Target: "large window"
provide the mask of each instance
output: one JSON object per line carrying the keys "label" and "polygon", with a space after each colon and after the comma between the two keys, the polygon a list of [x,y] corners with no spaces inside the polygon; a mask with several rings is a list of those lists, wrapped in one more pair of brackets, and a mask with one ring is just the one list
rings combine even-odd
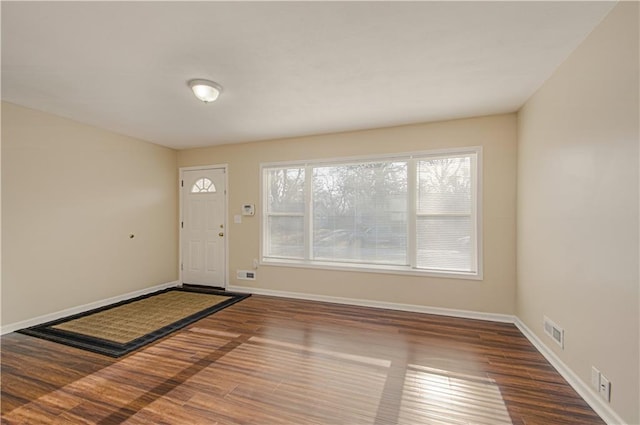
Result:
{"label": "large window", "polygon": [[382,271],[463,275],[480,278],[479,197],[479,148],[450,152],[425,153],[370,159],[356,159],[263,165],[263,231],[262,258],[265,263],[319,267],[344,267]]}

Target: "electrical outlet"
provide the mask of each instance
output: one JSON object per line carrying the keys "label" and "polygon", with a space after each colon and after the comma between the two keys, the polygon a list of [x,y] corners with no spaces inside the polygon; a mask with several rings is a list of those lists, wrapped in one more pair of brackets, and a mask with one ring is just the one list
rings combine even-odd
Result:
{"label": "electrical outlet", "polygon": [[594,390],[598,392],[599,392],[600,382],[600,375],[601,375],[600,371],[596,368],[592,366],[591,375],[591,385]]}
{"label": "electrical outlet", "polygon": [[610,401],[611,391],[611,384],[609,380],[602,374],[600,374],[599,387],[599,394],[604,400],[608,402]]}

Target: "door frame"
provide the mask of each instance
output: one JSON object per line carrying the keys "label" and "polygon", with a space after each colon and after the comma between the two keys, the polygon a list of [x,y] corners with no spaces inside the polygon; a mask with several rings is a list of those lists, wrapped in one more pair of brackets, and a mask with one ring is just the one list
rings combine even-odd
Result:
{"label": "door frame", "polygon": [[218,164],[199,166],[179,167],[178,185],[179,199],[179,215],[178,219],[179,241],[178,258],[179,284],[183,285],[183,265],[182,261],[183,231],[182,225],[183,219],[183,204],[184,200],[182,183],[184,179],[184,171],[210,170],[213,169],[223,170],[225,177],[224,198],[225,204],[223,221],[225,233],[224,244],[225,259],[224,264],[225,269],[224,286],[225,290],[229,283],[229,236],[228,215],[229,201],[228,186],[229,182],[228,173],[228,164]]}

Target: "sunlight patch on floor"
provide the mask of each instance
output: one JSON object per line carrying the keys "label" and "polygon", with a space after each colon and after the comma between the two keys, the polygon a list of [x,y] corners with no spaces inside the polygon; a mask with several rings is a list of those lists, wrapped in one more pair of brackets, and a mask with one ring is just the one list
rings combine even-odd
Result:
{"label": "sunlight patch on floor", "polygon": [[500,391],[494,381],[488,378],[463,374],[417,365],[409,365],[406,374],[398,423],[443,424],[462,424],[511,425],[511,420]]}

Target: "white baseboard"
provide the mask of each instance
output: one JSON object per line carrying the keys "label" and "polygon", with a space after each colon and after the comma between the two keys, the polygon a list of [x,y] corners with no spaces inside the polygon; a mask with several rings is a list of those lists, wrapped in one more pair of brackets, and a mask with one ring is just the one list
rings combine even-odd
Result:
{"label": "white baseboard", "polygon": [[622,425],[626,424],[613,409],[596,394],[549,348],[516,316],[512,315],[491,313],[433,307],[368,300],[283,291],[241,286],[230,286],[226,289],[231,291],[278,297],[291,298],[325,302],[396,310],[482,320],[515,324],[522,333],[585,401],[608,425]]}
{"label": "white baseboard", "polygon": [[530,330],[517,316],[514,323],[523,334],[549,362],[597,414],[609,425],[626,425],[625,421],[619,417],[617,413],[603,400],[582,380],[550,349],[539,339],[537,335]]}
{"label": "white baseboard", "polygon": [[132,298],[179,285],[179,281],[174,281],[161,284],[113,297],[74,307],[48,314],[2,326],[0,329],[0,335],[2,335],[22,329],[51,321],[72,315],[80,313]]}
{"label": "white baseboard", "polygon": [[480,320],[485,320],[497,322],[514,323],[515,316],[504,314],[490,313],[453,309],[407,304],[370,300],[339,297],[285,291],[273,290],[252,287],[238,286],[228,286],[227,290],[237,292],[250,293],[260,295],[309,300],[340,304],[352,305],[378,308],[413,312],[449,316]]}

